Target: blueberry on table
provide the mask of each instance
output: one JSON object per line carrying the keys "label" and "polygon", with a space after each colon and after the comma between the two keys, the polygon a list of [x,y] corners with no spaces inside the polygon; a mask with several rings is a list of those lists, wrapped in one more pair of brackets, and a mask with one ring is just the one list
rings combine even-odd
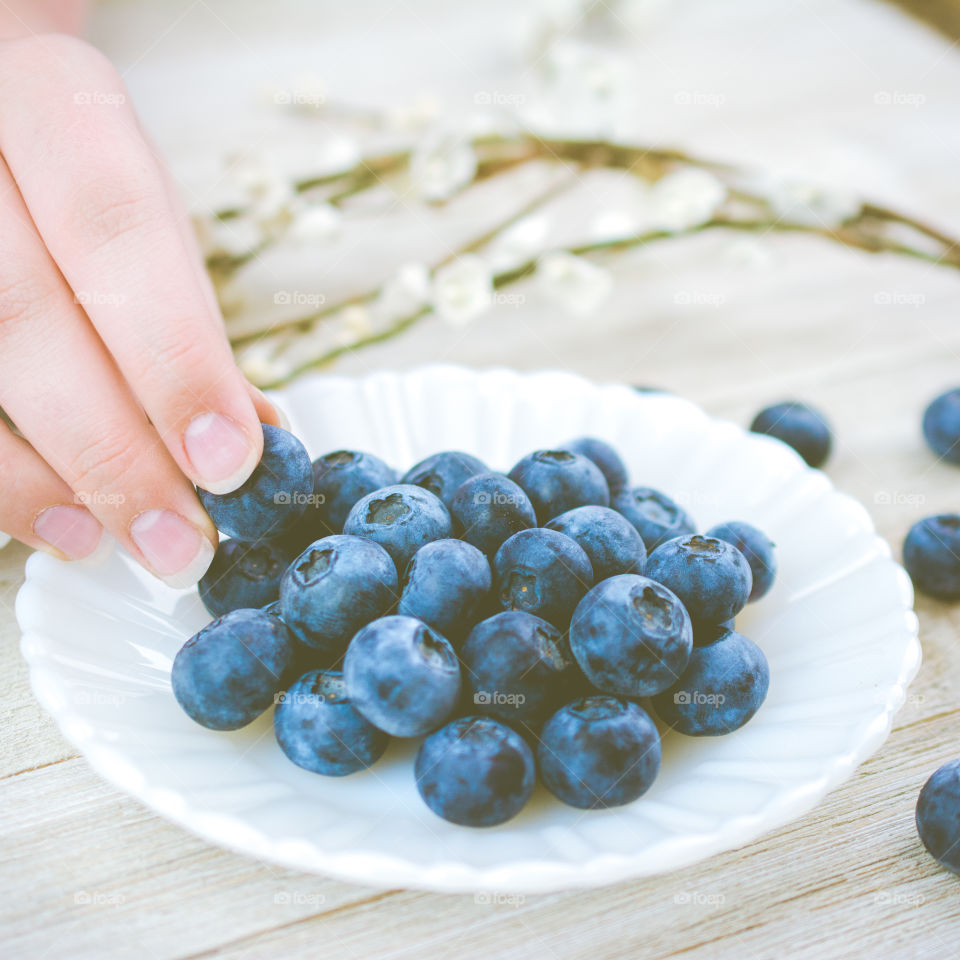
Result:
{"label": "blueberry on table", "polygon": [[314,670],[304,674],[280,695],[274,714],[274,730],[277,741],[283,752],[293,763],[309,771],[328,776],[344,776],[369,767],[383,754],[389,742],[389,736],[371,724],[351,704],[341,672],[332,670]]}
{"label": "blueberry on table", "polygon": [[775,437],[794,449],[810,467],[819,468],[828,459],[832,446],[832,431],[825,417],[818,411],[803,402],[790,401],[776,404],[763,409],[755,416],[750,426],[750,431]]}
{"label": "blueberry on table", "polygon": [[527,494],[534,508],[539,523],[544,524],[554,517],[578,506],[589,505],[609,506],[610,494],[606,479],[598,466],[586,457],[568,450],[538,450],[521,459],[508,474]]}
{"label": "blueberry on table", "polygon": [[643,574],[646,558],[646,550],[642,539],[634,526],[621,514],[611,508],[596,506],[582,506],[566,512],[554,518],[545,525],[546,529],[555,530],[568,536],[579,544],[590,558],[596,582],[615,575],[627,573]]}
{"label": "blueberry on table", "polygon": [[632,523],[640,534],[648,554],[662,543],[677,536],[694,533],[696,528],[692,519],[684,509],[663,493],[648,487],[639,486],[619,491],[613,498],[611,506]]}
{"label": "blueberry on table", "polygon": [[280,607],[283,620],[298,639],[305,645],[321,652],[331,664],[341,656],[351,638],[363,625],[387,612],[395,601],[398,591],[398,579],[395,566],[387,551],[371,540],[343,535],[336,535],[319,540],[306,549],[289,567],[280,584]]}
{"label": "blueberry on table", "polygon": [[225,540],[220,543],[210,566],[198,584],[199,595],[206,609],[212,616],[217,617],[235,609],[261,607],[277,599],[281,580],[292,558],[275,543],[268,541],[250,543],[236,540]]}
{"label": "blueberry on table", "polygon": [[441,818],[462,826],[487,827],[503,823],[519,813],[531,796],[535,783],[535,766],[532,752],[523,738],[507,726],[489,717],[471,716],[454,720],[425,739],[418,752],[414,770],[418,790],[426,805]]}
{"label": "blueberry on table", "polygon": [[681,601],[694,622],[702,620],[717,623],[731,619],[744,608],[752,588],[752,573],[746,558],[735,546],[716,537],[695,534],[670,540],[660,546],[647,558],[646,575],[669,588]]}
{"label": "blueberry on table", "polygon": [[341,534],[350,510],[359,499],[374,491],[397,483],[397,472],[378,457],[366,452],[349,450],[338,450],[324,455],[313,461],[314,492],[318,505],[313,518],[309,512],[311,540],[332,534]]}
{"label": "blueberry on table", "polygon": [[398,570],[402,572],[419,548],[428,542],[451,537],[453,532],[450,515],[442,501],[428,490],[408,483],[384,487],[361,498],[350,511],[344,526],[344,533],[370,539],[382,545],[394,560]]}
{"label": "blueberry on table", "polygon": [[462,641],[473,626],[487,614],[491,601],[492,575],[490,564],[485,554],[465,541],[453,539],[431,541],[417,551],[404,573],[401,596],[397,609],[398,614],[419,618],[454,643]]}
{"label": "blueberry on table", "polygon": [[445,451],[429,456],[412,467],[402,478],[402,483],[416,485],[428,490],[441,499],[449,510],[454,495],[459,486],[467,480],[476,475],[489,472],[488,467],[479,459],[469,454],[458,451]]}
{"label": "blueberry on table", "polygon": [[570,696],[583,679],[569,649],[567,639],[547,621],[523,611],[507,611],[488,618],[474,627],[460,653],[466,686],[474,712],[494,716],[508,723],[537,728]]}
{"label": "blueberry on table", "polygon": [[461,684],[460,667],[454,650],[446,639],[416,618],[394,615],[373,621],[358,632],[350,642],[344,661],[344,677],[348,694],[355,707],[372,723],[385,732],[398,737],[418,736],[435,729],[447,720],[457,702]]}
{"label": "blueberry on table", "polygon": [[214,730],[236,730],[250,723],[273,703],[275,695],[283,688],[294,654],[294,642],[286,626],[277,618],[261,610],[238,609],[215,620],[186,642],[174,659],[171,675],[173,693],[182,709],[197,723]]}
{"label": "blueberry on table", "polygon": [[752,586],[748,600],[750,602],[758,600],[768,593],[776,578],[777,564],[774,544],[762,531],[748,523],[740,521],[729,521],[714,526],[707,531],[706,536],[721,539],[733,545],[742,553],[750,566],[752,577]]}
{"label": "blueberry on table", "polygon": [[586,552],[571,538],[554,530],[536,528],[518,532],[502,544],[494,559],[495,590],[497,603],[503,610],[522,610],[547,620],[559,629],[565,630],[576,605],[594,582],[592,566]]}
{"label": "blueberry on table", "polygon": [[628,485],[628,472],[619,454],[613,446],[601,439],[587,436],[578,438],[563,445],[563,449],[586,457],[598,467],[605,477],[611,495]]}
{"label": "blueberry on table", "polygon": [[903,549],[904,565],[917,590],[934,597],[945,600],[960,600],[960,514],[943,514],[924,518],[913,525],[905,538]]}
{"label": "blueberry on table", "polygon": [[661,759],[661,745],[657,728],[646,712],[635,703],[610,696],[596,695],[577,700],[561,708],[549,720],[540,735],[537,751],[538,766],[543,783],[561,802],[583,809],[607,808],[630,803],[648,790],[658,773]]}
{"label": "blueberry on table", "polygon": [[935,771],[927,781],[920,792],[916,807],[916,828],[923,845],[938,863],[955,873],[960,873],[960,760],[952,760]]}
{"label": "blueberry on table", "polygon": [[204,507],[218,529],[234,540],[256,541],[279,537],[293,528],[306,510],[313,492],[313,477],[310,459],[302,443],[290,433],[278,427],[262,425],[264,440],[262,459],[249,478],[234,491],[224,494],[213,494],[201,489],[197,491]]}
{"label": "blueberry on table", "polygon": [[737,730],[752,718],[765,700],[769,684],[769,667],[765,656],[758,646],[742,635],[729,629],[711,644],[694,648],[687,667],[675,685],[668,690],[653,697],[653,706],[660,719],[679,732],[689,736],[721,736]]}
{"label": "blueberry on table", "polygon": [[578,604],[570,625],[570,645],[574,656],[588,679],[599,691],[635,697],[648,696],[666,689],[675,683],[687,665],[693,645],[691,620],[680,600],[662,584],[638,575],[624,574],[607,579],[593,587]]}
{"label": "blueberry on table", "polygon": [[929,446],[939,457],[953,464],[960,464],[960,388],[955,388],[940,395],[929,404],[925,411],[922,422],[923,434]]}
{"label": "blueberry on table", "polygon": [[536,515],[532,504],[522,488],[502,474],[490,472],[477,475],[467,480],[455,491],[450,503],[450,508],[456,536],[475,546],[489,556],[493,555],[506,540],[518,531],[536,527]]}

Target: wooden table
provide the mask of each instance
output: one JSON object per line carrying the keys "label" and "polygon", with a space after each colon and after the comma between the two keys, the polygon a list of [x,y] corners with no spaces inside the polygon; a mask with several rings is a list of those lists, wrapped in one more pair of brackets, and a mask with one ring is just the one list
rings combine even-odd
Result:
{"label": "wooden table", "polygon": [[[278,868],[218,850],[163,821],[98,778],[62,738],[31,696],[12,609],[28,551],[15,545],[0,552],[0,925],[0,956],[7,958],[124,958],[403,957],[766,958],[949,958],[959,955],[960,882],[927,857],[916,837],[912,816],[918,790],[933,768],[959,754],[960,608],[918,599],[925,661],[888,742],[852,778],[804,818],[744,848],[665,876],[589,892],[490,899],[365,889]],[[657,384],[699,401],[713,414],[744,422],[761,404],[788,396],[802,396],[824,408],[836,425],[838,447],[827,470],[837,485],[862,500],[896,551],[909,525],[924,514],[960,508],[960,471],[936,462],[919,437],[919,415],[932,393],[960,382],[959,276],[925,266],[826,248],[807,238],[783,238],[770,245],[775,265],[765,272],[742,266],[727,237],[699,237],[632,258],[621,267],[614,301],[591,323],[558,318],[544,306],[498,307],[493,316],[463,331],[430,320],[401,340],[347,359],[340,369],[355,372],[381,366],[405,367],[428,360],[573,369],[598,379]],[[930,154],[913,153],[923,197],[945,196],[940,221],[957,229],[956,159],[944,151],[936,183]],[[683,291],[721,293],[713,297],[677,298]]]}

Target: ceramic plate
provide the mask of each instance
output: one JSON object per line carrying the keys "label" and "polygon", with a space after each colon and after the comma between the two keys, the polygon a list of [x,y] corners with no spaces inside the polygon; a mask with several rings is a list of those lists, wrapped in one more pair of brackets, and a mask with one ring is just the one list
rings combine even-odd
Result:
{"label": "ceramic plate", "polygon": [[274,742],[269,713],[241,732],[215,733],[193,724],[176,705],[168,682],[172,659],[183,642],[209,620],[194,590],[173,590],[154,580],[119,552],[96,569],[62,563],[40,554],[32,556],[16,606],[35,695],[97,772],[162,815],[214,843],[279,864],[379,887],[530,892],[593,886],[674,869],[747,842],[807,812],[882,744],[921,660],[911,586],[862,507],[779,442],[710,418],[690,402],[666,394],[642,394],[622,385],[599,386],[567,373],[429,367],[402,373],[308,378],[275,395],[313,456],[341,447],[366,448],[403,470],[428,453],[455,447],[475,454],[496,469],[507,469],[524,453],[586,433],[605,438],[620,448],[635,482],[664,489],[689,509],[702,529],[724,519],[744,519],[764,528],[779,546],[780,575],[772,593],[740,615],[737,627],[763,647],[772,669],[768,700],[748,726],[725,738],[698,740],[665,733],[661,774],[649,792],[625,808],[587,812],[563,806],[540,787],[519,817],[495,829],[473,830],[444,823],[425,808],[415,789],[412,766],[416,743],[396,742],[374,769],[343,779],[324,779],[289,764]]}

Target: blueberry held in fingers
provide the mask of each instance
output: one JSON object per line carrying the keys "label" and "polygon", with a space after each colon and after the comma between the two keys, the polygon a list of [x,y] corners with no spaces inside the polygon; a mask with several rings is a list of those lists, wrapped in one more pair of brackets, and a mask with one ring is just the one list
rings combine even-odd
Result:
{"label": "blueberry held in fingers", "polygon": [[389,742],[389,736],[371,724],[352,706],[341,672],[333,670],[313,670],[304,674],[279,697],[274,716],[274,730],[277,741],[286,756],[295,764],[309,771],[328,776],[345,776],[370,767],[384,753]]}
{"label": "blueberry held in fingers", "polygon": [[824,415],[807,404],[795,401],[777,403],[764,409],[755,416],[750,426],[751,432],[764,434],[777,438],[795,450],[809,466],[817,468],[823,465],[829,457],[832,447],[832,431]]}
{"label": "blueberry held in fingers", "polygon": [[302,443],[290,433],[278,427],[262,425],[264,440],[263,454],[257,467],[242,485],[230,493],[216,494],[198,490],[202,504],[219,530],[236,540],[255,541],[278,537],[289,531],[300,519],[308,505],[313,491],[313,477],[311,461]]}
{"label": "blueberry held in fingers", "polygon": [[182,709],[197,723],[214,730],[234,730],[249,724],[273,703],[275,695],[283,688],[294,654],[294,641],[285,625],[277,618],[261,610],[240,609],[233,611],[214,621],[186,642],[174,659],[171,675],[173,692]]}
{"label": "blueberry held in fingers", "polygon": [[489,717],[469,716],[454,720],[425,739],[417,755],[414,770],[418,792],[428,807],[441,818],[462,826],[488,827],[504,823],[520,812],[531,796],[535,783],[535,764],[531,749],[522,737],[509,727]]}
{"label": "blueberry held in fingers", "polygon": [[210,614],[216,617],[235,609],[260,607],[277,600],[281,581],[291,560],[286,551],[274,543],[268,541],[251,543],[226,539],[220,543],[210,566],[197,585],[201,600]]}
{"label": "blueberry held in fingers", "polygon": [[609,808],[632,802],[648,790],[657,776],[661,758],[660,738],[655,725],[645,711],[635,703],[610,696],[596,695],[579,699],[561,708],[550,718],[539,737],[537,759],[542,781],[555,796],[566,804],[583,809]]}

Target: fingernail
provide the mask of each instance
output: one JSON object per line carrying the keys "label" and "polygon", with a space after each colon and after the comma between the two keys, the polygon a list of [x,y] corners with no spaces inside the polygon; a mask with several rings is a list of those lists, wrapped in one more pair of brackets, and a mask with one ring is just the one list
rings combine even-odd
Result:
{"label": "fingernail", "polygon": [[240,486],[251,474],[257,463],[257,454],[246,435],[236,423],[228,418],[216,413],[206,413],[198,416],[188,425],[184,437],[185,450],[194,468],[196,482],[205,490],[217,494],[228,493]]}
{"label": "fingernail", "polygon": [[196,527],[181,516],[171,511],[158,509],[144,512],[134,518],[130,525],[130,536],[156,574],[171,587],[180,588],[194,585],[207,570],[214,555],[214,548],[205,535]]}
{"label": "fingernail", "polygon": [[33,523],[33,531],[35,535],[70,558],[76,560],[91,556],[98,549],[104,534],[103,528],[93,515],[84,507],[75,505],[58,505],[44,509],[38,514]]}

